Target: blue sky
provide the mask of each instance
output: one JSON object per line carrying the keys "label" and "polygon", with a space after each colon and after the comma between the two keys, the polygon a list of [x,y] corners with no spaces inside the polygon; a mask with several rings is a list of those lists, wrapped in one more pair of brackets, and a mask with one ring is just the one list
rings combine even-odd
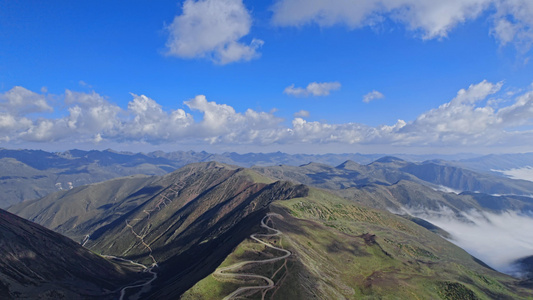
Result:
{"label": "blue sky", "polygon": [[352,1],[294,0],[257,1],[237,0],[185,1],[0,1],[0,147],[63,150],[74,148],[112,149],[135,151],[165,150],[252,151],[275,151],[317,153],[331,152],[428,153],[448,153],[467,152],[490,153],[531,151],[533,112],[533,67],[530,61],[533,38],[533,2],[526,0],[469,0],[465,1],[383,0]]}

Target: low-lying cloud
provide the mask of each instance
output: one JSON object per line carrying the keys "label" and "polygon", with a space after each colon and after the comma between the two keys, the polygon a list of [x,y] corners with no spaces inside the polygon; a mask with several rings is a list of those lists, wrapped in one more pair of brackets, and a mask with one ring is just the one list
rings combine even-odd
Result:
{"label": "low-lying cloud", "polygon": [[452,235],[451,241],[468,252],[475,257],[481,260],[498,271],[513,275],[519,275],[520,270],[512,263],[518,259],[533,255],[533,218],[529,216],[513,211],[509,211],[498,214],[486,212],[473,211],[461,213],[463,220],[459,220],[457,216],[450,210],[444,208],[440,211],[409,211],[410,214],[424,219],[445,230]]}
{"label": "low-lying cloud", "polygon": [[526,166],[522,168],[515,168],[507,170],[490,170],[492,171],[501,173],[510,178],[515,179],[519,179],[523,180],[532,181],[533,183],[533,167],[531,166]]}

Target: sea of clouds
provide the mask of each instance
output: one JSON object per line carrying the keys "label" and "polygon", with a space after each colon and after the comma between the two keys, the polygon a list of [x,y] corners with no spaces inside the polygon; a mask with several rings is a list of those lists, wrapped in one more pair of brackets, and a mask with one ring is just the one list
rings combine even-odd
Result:
{"label": "sea of clouds", "polygon": [[475,257],[481,260],[491,267],[501,272],[520,277],[522,275],[519,266],[514,262],[518,259],[533,255],[533,217],[525,214],[513,211],[507,211],[499,214],[472,210],[468,212],[462,212],[460,218],[447,206],[438,211],[406,210],[412,215],[424,219],[445,230],[451,235],[450,241],[462,248]]}

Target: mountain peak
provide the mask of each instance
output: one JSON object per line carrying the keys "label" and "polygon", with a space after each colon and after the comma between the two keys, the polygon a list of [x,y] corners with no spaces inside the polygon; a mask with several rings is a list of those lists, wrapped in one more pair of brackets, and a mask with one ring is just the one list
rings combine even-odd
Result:
{"label": "mountain peak", "polygon": [[381,158],[375,161],[375,162],[382,163],[391,163],[402,162],[406,162],[406,161],[397,157],[391,156],[385,156]]}
{"label": "mountain peak", "polygon": [[190,164],[189,166],[194,167],[201,169],[222,169],[235,170],[241,167],[233,165],[223,163],[216,161],[209,161],[207,162],[203,162]]}
{"label": "mountain peak", "polygon": [[354,169],[358,169],[362,166],[360,164],[351,160],[348,160],[344,162],[336,167],[338,169],[345,169],[349,170]]}
{"label": "mountain peak", "polygon": [[314,168],[318,167],[319,168],[329,167],[331,166],[320,163],[314,162],[310,162],[302,165],[299,166],[302,167],[307,168],[311,167]]}

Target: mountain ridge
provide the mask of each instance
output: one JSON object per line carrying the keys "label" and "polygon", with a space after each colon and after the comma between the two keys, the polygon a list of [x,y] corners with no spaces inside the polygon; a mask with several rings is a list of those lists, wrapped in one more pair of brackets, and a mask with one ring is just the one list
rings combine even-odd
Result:
{"label": "mountain ridge", "polygon": [[[321,284],[319,295],[325,297],[343,295],[345,287],[357,295],[386,295],[391,293],[390,284],[414,285],[420,294],[436,297],[435,291],[445,292],[450,286],[475,295],[495,294],[504,297],[527,298],[528,290],[523,290],[515,279],[486,268],[462,250],[432,232],[443,233],[432,226],[397,216],[387,211],[370,208],[376,203],[402,205],[418,199],[428,198],[427,206],[446,203],[460,212],[466,206],[481,207],[471,196],[439,192],[414,180],[414,175],[402,173],[399,169],[404,162],[386,159],[373,165],[354,165],[367,173],[362,173],[317,163],[297,167],[287,166],[244,168],[216,162],[193,163],[163,176],[121,178],[50,195],[42,199],[23,203],[11,208],[26,217],[44,222],[56,230],[81,242],[88,248],[102,255],[116,256],[149,266],[157,275],[148,293],[136,289],[128,290],[127,296],[143,293],[143,297],[150,299],[176,297],[183,294],[207,278],[210,286],[221,286],[209,279],[218,266],[247,244],[246,238],[260,229],[260,221],[269,213],[277,213],[284,217],[282,230],[290,240],[277,240],[296,254],[286,262],[288,270],[296,275],[277,293],[290,296],[287,287],[310,284],[299,279],[309,276]],[[345,267],[334,262],[336,257],[354,260],[368,272],[348,281]],[[354,192],[353,196],[341,198],[329,192],[304,185],[299,180],[316,185],[333,186],[334,193]],[[359,254],[382,267],[372,271],[372,265],[360,260]],[[436,274],[430,266],[438,264],[443,275]],[[421,278],[416,271],[431,274],[430,280]],[[68,213],[70,207],[79,207],[75,216]],[[476,269],[475,273],[468,273],[462,265]],[[478,280],[484,276],[490,279],[491,285]],[[314,271],[315,265],[327,272]],[[351,240],[357,248],[344,243]],[[339,271],[326,267],[334,264]],[[427,281],[432,288],[428,290],[424,287]],[[317,248],[311,252],[309,242]],[[320,250],[329,253],[325,258]],[[455,262],[448,268],[447,261]],[[347,253],[356,255],[350,259]],[[230,287],[222,284],[224,290]],[[387,169],[386,164],[394,164]]]}
{"label": "mountain ridge", "polygon": [[[157,151],[146,153],[121,152],[109,149],[101,151],[95,149],[90,151],[75,149],[59,152],[48,152],[40,150],[29,150],[25,149],[13,150],[0,148],[0,208],[6,208],[24,200],[38,199],[56,191],[107,180],[114,178],[137,174],[154,175],[164,175],[190,163],[210,161],[218,161],[242,167],[284,165],[293,166],[299,166],[313,162],[334,166],[338,166],[349,160],[365,165],[391,155],[377,154],[321,154],[317,155],[305,154],[290,154],[278,152],[270,153],[249,153],[241,154],[233,152],[219,153],[213,153],[189,151],[179,151],[169,152]],[[520,157],[528,157],[529,154],[500,155],[481,159],[479,155],[458,155],[454,156],[436,155],[419,155],[397,154],[393,156],[411,162],[419,162],[438,159],[447,159],[439,164],[471,169],[477,172],[490,174],[505,179],[504,173],[491,171],[491,169],[505,170],[510,167],[521,168],[528,166],[520,163]],[[475,165],[475,159],[479,159],[491,165],[492,169],[482,168]]]}
{"label": "mountain ridge", "polygon": [[77,243],[59,234],[0,209],[0,251],[2,255],[0,259],[0,295],[2,299],[34,298],[38,297],[43,299],[70,298],[97,299],[114,299],[118,294],[119,289],[126,284],[142,278],[141,274],[128,268],[113,263],[87,250]]}

